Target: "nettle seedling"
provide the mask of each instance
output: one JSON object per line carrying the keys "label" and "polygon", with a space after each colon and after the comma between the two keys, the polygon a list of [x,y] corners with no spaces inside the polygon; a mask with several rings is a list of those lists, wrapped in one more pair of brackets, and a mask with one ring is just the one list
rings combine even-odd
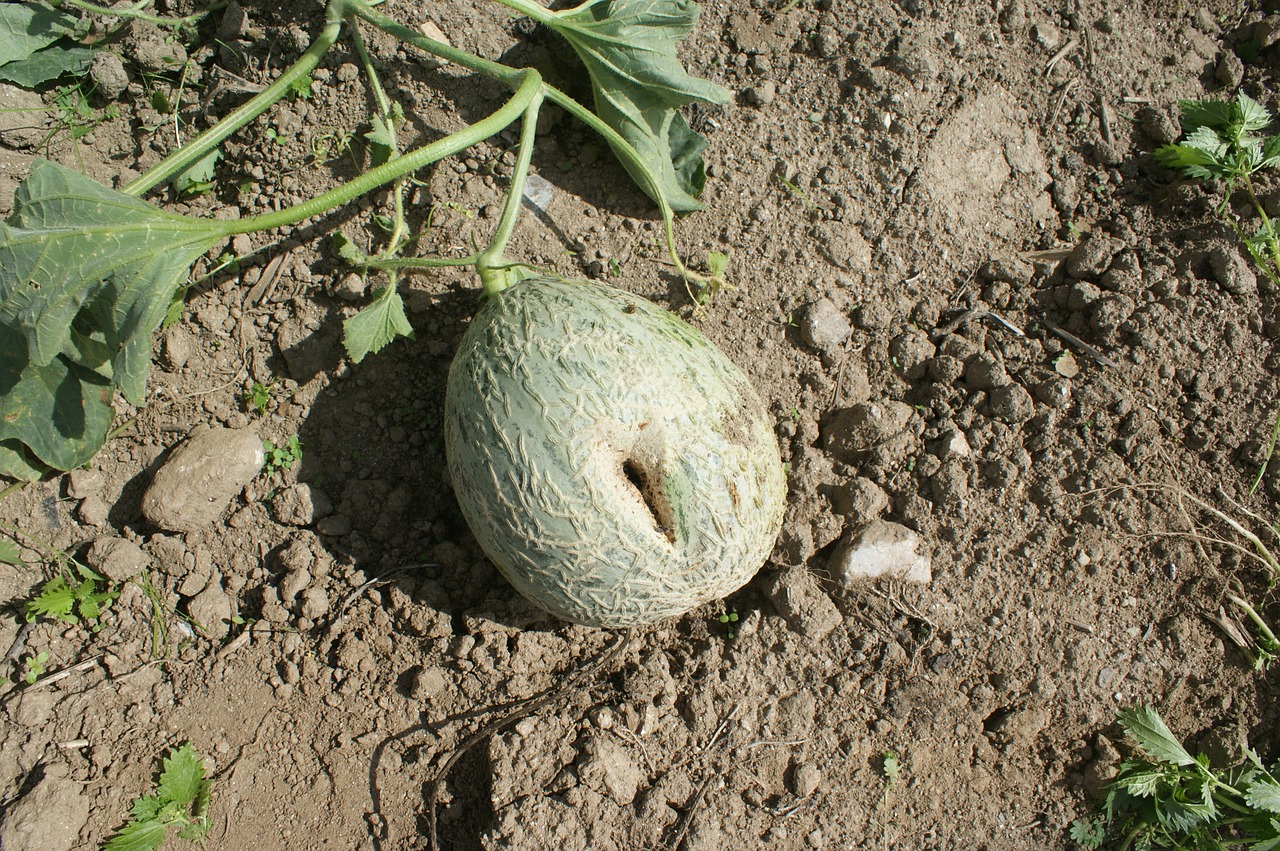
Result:
{"label": "nettle seedling", "polygon": [[1088,848],[1100,848],[1110,838],[1121,849],[1220,849],[1238,847],[1261,851],[1280,848],[1280,762],[1267,767],[1255,751],[1245,747],[1241,764],[1226,770],[1213,769],[1205,755],[1191,756],[1152,707],[1143,706],[1120,711],[1119,720],[1130,741],[1151,757],[1123,760],[1097,816],[1077,820],[1070,829],[1071,839]]}
{"label": "nettle seedling", "polygon": [[48,617],[68,624],[87,623],[96,631],[99,627],[98,622],[107,608],[119,595],[119,590],[111,588],[107,579],[79,562],[70,559],[70,564],[78,578],[60,573],[47,581],[35,597],[23,604],[24,614],[28,622],[33,622],[42,617]]}
{"label": "nettle seedling", "polygon": [[[145,403],[152,335],[197,260],[232,236],[298,225],[385,187],[389,209],[365,246],[336,239],[339,258],[386,281],[366,307],[344,322],[343,345],[354,363],[412,332],[398,288],[399,276],[413,270],[473,266],[487,299],[461,341],[449,374],[443,422],[450,477],[461,510],[485,553],[521,593],[556,616],[592,626],[624,627],[651,623],[729,594],[747,582],[767,557],[781,525],[787,486],[771,421],[745,375],[698,330],[644,299],[599,282],[570,281],[508,258],[505,251],[522,213],[541,107],[552,103],[605,140],[635,183],[659,206],[667,255],[697,301],[720,287],[725,256],[709,256],[706,275],[689,270],[675,248],[674,215],[701,209],[706,140],[690,128],[679,107],[692,103],[725,104],[728,90],[685,73],[675,51],[698,17],[694,0],[594,0],[556,12],[529,0],[496,0],[564,38],[580,59],[594,99],[590,109],[543,80],[537,69],[509,67],[425,36],[380,13],[367,0],[329,0],[322,31],[297,61],[263,91],[118,192],[63,167],[39,160],[15,195],[13,213],[0,227],[0,388],[0,473],[24,479],[81,465],[99,451],[112,420],[115,392],[135,407]],[[343,185],[289,208],[237,219],[196,218],[168,213],[140,198],[198,167],[232,134],[300,87],[344,30],[363,68],[374,113],[364,136],[369,168]],[[490,242],[464,257],[404,257],[414,239],[405,212],[405,191],[416,171],[478,145],[518,122],[519,132],[505,198]],[[402,147],[403,112],[383,88],[361,33],[369,27],[506,86],[512,94],[488,116],[413,150]],[[270,447],[279,464],[297,461],[288,447]]]}
{"label": "nettle seedling", "polygon": [[212,782],[206,778],[203,759],[190,743],[169,751],[163,760],[162,770],[152,793],[134,799],[131,809],[129,822],[103,846],[103,851],[149,851],[160,847],[167,839],[172,829],[177,828],[179,838],[203,842],[209,827],[208,812],[211,800]]}
{"label": "nettle seedling", "polygon": [[302,443],[297,435],[292,435],[282,444],[278,445],[271,441],[264,441],[264,450],[265,460],[263,468],[263,473],[268,476],[290,469],[301,460],[303,449]]}
{"label": "nettle seedling", "polygon": [[[1257,264],[1273,283],[1280,285],[1280,234],[1255,193],[1253,175],[1280,164],[1280,135],[1257,136],[1272,123],[1273,117],[1269,110],[1241,91],[1234,100],[1189,100],[1180,102],[1184,134],[1182,142],[1160,147],[1155,152],[1156,158],[1165,165],[1179,170],[1189,177],[1202,180],[1223,180],[1227,184],[1223,201],[1217,211],[1233,228]],[[1247,233],[1230,209],[1231,197],[1238,188],[1244,191],[1261,224],[1252,234]]]}

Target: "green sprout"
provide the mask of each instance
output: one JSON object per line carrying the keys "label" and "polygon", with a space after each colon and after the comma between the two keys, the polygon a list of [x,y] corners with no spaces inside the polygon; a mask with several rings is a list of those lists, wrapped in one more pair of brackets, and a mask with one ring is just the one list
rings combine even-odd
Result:
{"label": "green sprout", "polygon": [[[1224,199],[1218,210],[1220,216],[1231,225],[1257,264],[1273,283],[1280,285],[1280,236],[1255,193],[1252,176],[1280,163],[1280,135],[1259,136],[1255,134],[1271,125],[1273,117],[1269,110],[1241,91],[1233,101],[1209,100],[1187,100],[1180,103],[1185,134],[1182,142],[1163,146],[1155,151],[1156,158],[1165,165],[1180,170],[1188,177],[1204,180],[1223,180],[1227,183]],[[1238,187],[1245,191],[1262,225],[1252,236],[1246,234],[1229,210],[1231,196]]]}

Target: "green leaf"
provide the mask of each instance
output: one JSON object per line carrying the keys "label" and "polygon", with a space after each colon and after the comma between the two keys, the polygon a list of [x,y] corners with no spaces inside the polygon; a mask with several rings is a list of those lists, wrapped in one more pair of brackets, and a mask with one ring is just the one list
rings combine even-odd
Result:
{"label": "green leaf", "polygon": [[37,596],[24,604],[24,612],[29,623],[43,616],[54,618],[72,623],[77,621],[72,613],[75,600],[73,591],[63,576],[57,576],[47,581]]}
{"label": "green leaf", "polygon": [[204,765],[202,759],[189,742],[171,752],[163,761],[163,767],[157,787],[157,793],[161,800],[178,804],[184,808],[195,801],[200,792],[204,781]]}
{"label": "green leaf", "polygon": [[77,22],[74,17],[54,9],[43,3],[0,3],[0,66],[23,60],[62,37],[75,31]]}
{"label": "green leaf", "polygon": [[27,88],[32,88],[56,79],[64,74],[81,75],[86,74],[95,53],[95,49],[73,45],[65,46],[55,45],[34,53],[26,59],[11,62],[0,67],[0,78]]}
{"label": "green leaf", "polygon": [[1126,731],[1133,740],[1153,756],[1162,761],[1181,766],[1190,766],[1197,763],[1174,736],[1157,713],[1149,705],[1119,711],[1119,720]]}
{"label": "green leaf", "polygon": [[1101,818],[1096,817],[1088,819],[1084,818],[1076,819],[1072,824],[1069,834],[1071,839],[1081,845],[1090,848],[1097,848],[1101,846],[1106,836],[1105,824]]}
{"label": "green leaf", "polygon": [[1280,815],[1280,786],[1272,778],[1264,777],[1249,787],[1244,794],[1246,802],[1253,808]]}
{"label": "green leaf", "polygon": [[70,469],[88,460],[103,441],[110,422],[112,389],[118,389],[132,404],[142,404],[152,351],[151,334],[165,314],[172,295],[193,261],[227,235],[226,224],[169,214],[54,163],[38,160],[15,195],[13,214],[0,227],[0,443],[17,440],[43,462],[58,469]]}
{"label": "green leaf", "polygon": [[220,149],[216,147],[211,149],[208,153],[172,179],[171,183],[174,189],[181,194],[189,196],[198,195],[208,191],[212,187],[216,171],[216,164],[223,157]]}
{"label": "green leaf", "polygon": [[143,821],[128,824],[114,837],[103,845],[102,851],[151,851],[161,846],[165,841],[168,830],[167,825],[154,821]]}
{"label": "green leaf", "polygon": [[12,565],[19,565],[23,563],[20,556],[20,549],[16,542],[8,539],[0,539],[0,563]]}
{"label": "green leaf", "polygon": [[153,820],[158,816],[164,804],[157,795],[151,794],[135,799],[130,812],[131,818],[138,821]]}
{"label": "green leaf", "polygon": [[1249,96],[1243,90],[1238,92],[1235,107],[1235,121],[1243,132],[1247,133],[1263,129],[1269,125],[1272,119],[1268,110]]}
{"label": "green leaf", "polygon": [[331,237],[334,248],[340,259],[353,266],[365,265],[368,260],[367,256],[359,249],[351,239],[338,230]]}
{"label": "green leaf", "polygon": [[374,167],[384,164],[397,155],[397,142],[393,124],[394,118],[389,120],[381,116],[374,116],[371,122],[372,128],[362,135],[370,144],[370,166]]}
{"label": "green leaf", "polygon": [[1276,166],[1280,161],[1280,136],[1273,135],[1264,138],[1261,143],[1260,157],[1261,157],[1258,168],[1267,168]]}
{"label": "green leaf", "polygon": [[0,441],[0,476],[7,476],[22,481],[36,481],[49,469],[37,459],[20,441],[14,440]]}
{"label": "green leaf", "polygon": [[[1275,849],[1280,848],[1280,820],[1274,819],[1269,819],[1266,824],[1266,828],[1271,835],[1260,839],[1249,846],[1249,851],[1275,851]],[[1256,833],[1254,838],[1257,838]]]}
{"label": "green leaf", "polygon": [[1200,127],[1224,127],[1231,123],[1235,114],[1236,105],[1232,102],[1210,99],[1204,100],[1186,100],[1180,101],[1180,105],[1184,130],[1188,132]]}
{"label": "green leaf", "polygon": [[[703,209],[697,198],[705,181],[701,153],[707,144],[703,137],[692,131],[679,108],[692,102],[719,104],[729,101],[729,92],[719,85],[687,75],[676,56],[676,47],[697,21],[698,9],[694,0],[597,0],[553,16],[545,22],[567,39],[585,65],[592,81],[596,114],[635,147],[647,167],[657,176],[661,192],[675,211],[685,212]],[[621,157],[624,166],[642,188],[647,185],[634,165]]]}
{"label": "green leaf", "polygon": [[375,301],[344,322],[343,342],[349,357],[358,364],[367,354],[379,351],[399,336],[413,337],[413,329],[406,316],[402,299],[394,287],[390,286],[375,291]]}

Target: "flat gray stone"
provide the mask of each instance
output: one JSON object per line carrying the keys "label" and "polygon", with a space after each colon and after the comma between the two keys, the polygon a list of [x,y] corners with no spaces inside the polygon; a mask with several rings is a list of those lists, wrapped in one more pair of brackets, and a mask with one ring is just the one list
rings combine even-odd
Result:
{"label": "flat gray stone", "polygon": [[833,554],[828,570],[836,580],[847,587],[862,580],[886,576],[920,584],[931,582],[931,559],[927,552],[921,552],[921,540],[915,532],[901,525],[877,519],[848,535]]}
{"label": "flat gray stone", "polygon": [[260,471],[265,459],[262,441],[252,429],[213,428],[194,432],[184,443],[174,450],[156,473],[142,500],[142,511],[146,519],[161,529],[178,532],[196,531],[215,522],[230,502]]}

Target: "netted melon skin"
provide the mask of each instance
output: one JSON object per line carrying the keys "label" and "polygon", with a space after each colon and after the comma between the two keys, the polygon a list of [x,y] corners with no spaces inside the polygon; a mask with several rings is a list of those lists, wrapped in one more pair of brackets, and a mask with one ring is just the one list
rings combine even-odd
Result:
{"label": "netted melon skin", "polygon": [[487,302],[467,329],[449,372],[444,421],[449,472],[461,511],[486,554],[520,593],[550,613],[568,621],[596,627],[632,627],[655,623],[738,590],[767,559],[781,525],[787,487],[773,428],[758,397],[741,371],[699,331],[648,301],[603,283],[537,278],[515,284]]}

